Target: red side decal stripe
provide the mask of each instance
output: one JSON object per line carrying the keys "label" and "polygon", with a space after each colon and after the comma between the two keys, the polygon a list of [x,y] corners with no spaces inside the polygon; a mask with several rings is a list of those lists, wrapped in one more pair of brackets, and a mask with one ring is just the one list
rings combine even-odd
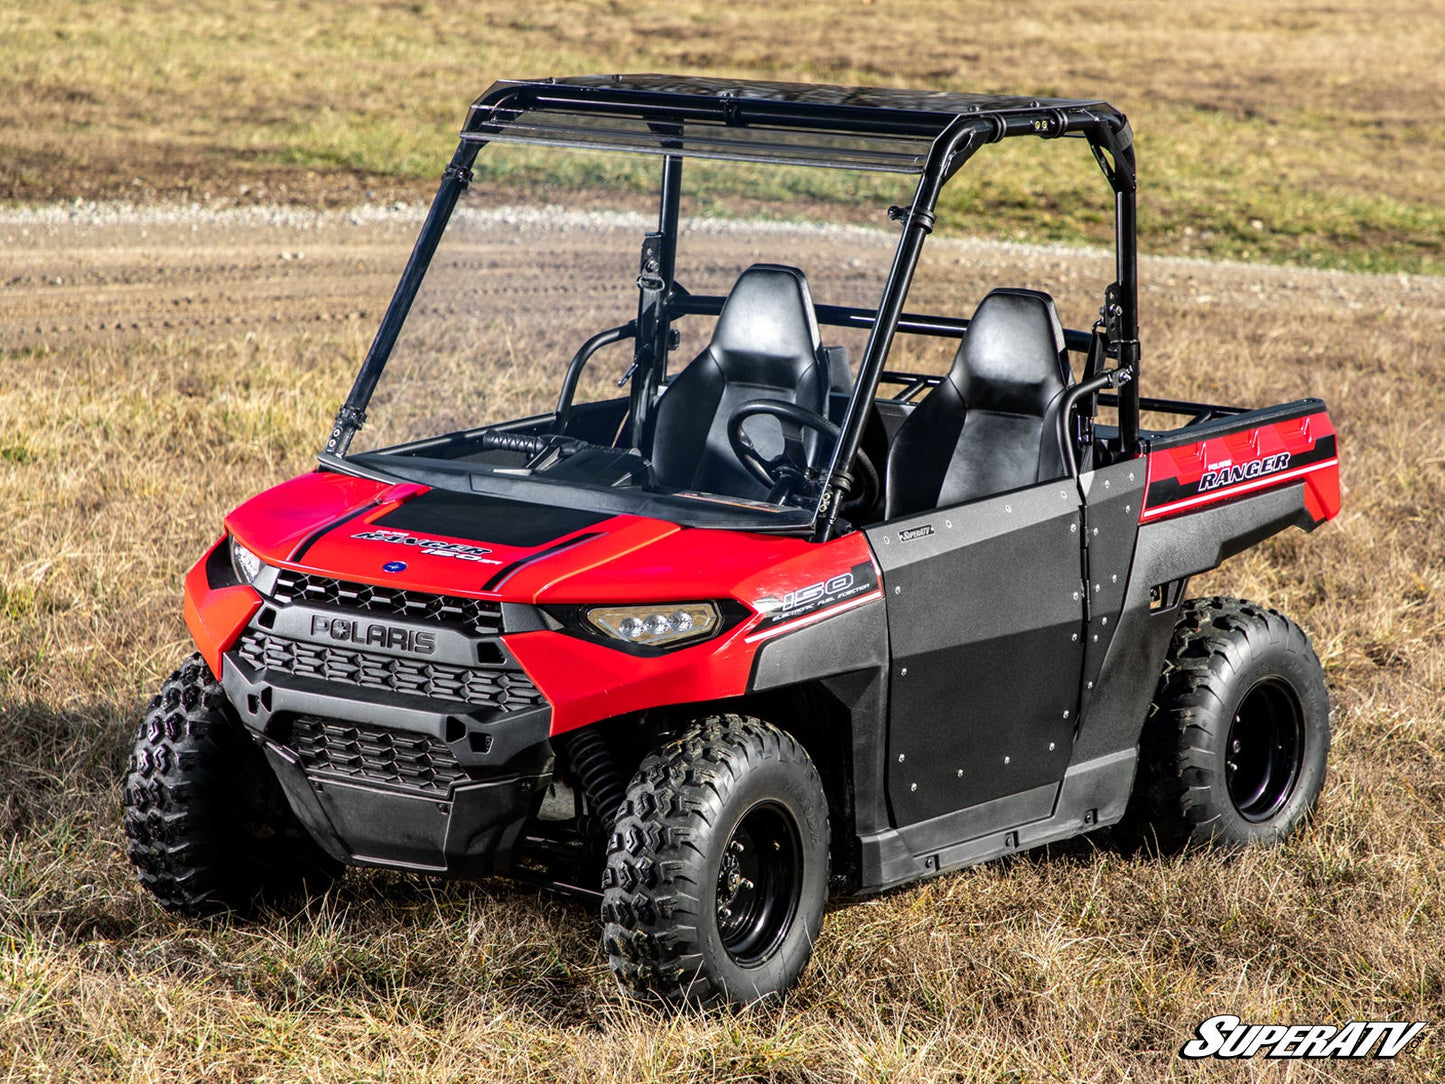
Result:
{"label": "red side decal stripe", "polygon": [[1318,471],[1337,467],[1339,461],[1336,457],[1297,469],[1269,475],[1246,483],[1239,483],[1208,493],[1145,509],[1140,516],[1141,522],[1211,503],[1222,502],[1255,490],[1271,487]]}

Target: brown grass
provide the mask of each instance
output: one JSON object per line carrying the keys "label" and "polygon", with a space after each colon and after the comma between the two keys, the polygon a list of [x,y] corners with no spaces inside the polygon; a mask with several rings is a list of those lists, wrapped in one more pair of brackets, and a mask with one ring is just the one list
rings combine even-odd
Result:
{"label": "brown grass", "polygon": [[[1285,848],[1235,858],[1125,856],[1091,840],[981,867],[830,912],[814,962],[784,1007],[667,1017],[624,1001],[610,981],[591,909],[504,883],[450,885],[385,874],[353,874],[308,913],[247,924],[175,922],[142,896],[124,856],[116,784],[146,697],[190,647],[179,615],[179,578],[238,500],[307,466],[384,298],[386,275],[356,273],[356,261],[395,267],[406,247],[403,231],[364,227],[331,239],[268,228],[59,229],[26,237],[0,222],[0,281],[9,282],[0,405],[0,863],[0,1078],[11,1080],[457,1080],[1108,1081],[1193,1078],[1174,1052],[1199,1020],[1222,1011],[1264,1022],[1445,1019],[1445,823],[1445,439],[1445,371],[1439,352],[1445,293],[1439,282],[1161,263],[1145,265],[1148,391],[1260,404],[1316,392],[1330,400],[1344,455],[1345,513],[1312,536],[1284,534],[1191,586],[1256,598],[1289,612],[1313,634],[1337,705],[1331,770],[1318,820]],[[938,250],[954,296],[972,298],[1001,281],[1054,289],[1077,324],[1103,271],[1095,257],[977,246]],[[1350,1079],[1427,1081],[1445,1075],[1445,1053],[1433,1029],[1395,1065],[1350,1065]],[[1333,1080],[1341,1068],[1209,1065],[1211,1080]],[[551,353],[563,358],[581,331],[568,326]],[[756,242],[742,236],[731,255],[746,262]],[[576,242],[635,246],[632,234]],[[799,241],[796,259],[811,267],[817,254]]]}

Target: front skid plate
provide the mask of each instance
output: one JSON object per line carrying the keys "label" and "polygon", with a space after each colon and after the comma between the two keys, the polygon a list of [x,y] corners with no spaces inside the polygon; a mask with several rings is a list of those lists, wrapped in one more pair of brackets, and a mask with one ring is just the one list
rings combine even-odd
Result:
{"label": "front skid plate", "polygon": [[[538,798],[550,781],[550,708],[543,706],[512,712],[481,711],[466,713],[466,705],[379,693],[366,700],[353,699],[335,684],[250,669],[229,653],[223,656],[222,683],[234,710],[263,749],[299,821],[331,856],[346,863],[471,876],[504,872]],[[329,768],[308,772],[294,749],[280,741],[272,720],[293,715],[313,715],[338,722],[366,724],[401,734],[422,736],[443,744],[471,778],[425,794],[396,780],[382,781]]]}
{"label": "front skid plate", "polygon": [[341,780],[308,776],[290,749],[263,738],[263,747],[296,815],[316,841],[334,857],[346,863],[469,876],[483,876],[507,871],[536,797],[550,780],[550,775],[513,775],[456,785],[444,796],[427,796],[386,790]]}

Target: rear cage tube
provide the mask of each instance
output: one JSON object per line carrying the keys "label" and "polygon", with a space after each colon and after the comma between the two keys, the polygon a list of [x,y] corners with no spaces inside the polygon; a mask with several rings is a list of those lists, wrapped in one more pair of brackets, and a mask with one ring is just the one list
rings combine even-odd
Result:
{"label": "rear cage tube", "polygon": [[1116,196],[1116,311],[1106,313],[1106,325],[1114,333],[1109,347],[1120,368],[1131,375],[1118,396],[1122,455],[1138,454],[1138,381],[1140,365],[1137,316],[1137,264],[1133,143],[1126,121],[1119,115],[1114,126],[1089,110],[1071,115],[1058,109],[1045,117],[977,118],[958,117],[935,139],[909,209],[902,214],[903,230],[861,364],[858,385],[851,397],[825,478],[825,486],[815,538],[820,542],[832,538],[849,479],[846,469],[860,447],[868,406],[875,396],[924,241],[934,225],[936,205],[944,184],[986,142],[996,142],[1010,135],[1034,134],[1054,138],[1076,131],[1086,135]]}

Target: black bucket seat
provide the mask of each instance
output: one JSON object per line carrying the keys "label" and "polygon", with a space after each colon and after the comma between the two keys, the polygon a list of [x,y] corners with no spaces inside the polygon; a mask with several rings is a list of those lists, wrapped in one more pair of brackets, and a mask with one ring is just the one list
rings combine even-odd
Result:
{"label": "black bucket seat", "polygon": [[[826,417],[830,377],[806,276],[800,269],[781,265],[755,264],[742,272],[724,303],[707,347],[666,386],[654,408],[651,429],[651,460],[657,480],[665,486],[760,499],[767,497],[767,488],[744,469],[729,443],[726,423],[739,407],[754,400],[782,401]],[[783,448],[782,438],[762,424],[753,439],[760,452],[770,456]]]}
{"label": "black bucket seat", "polygon": [[1063,333],[1054,302],[1048,294],[1031,290],[1002,288],[993,290],[979,303],[947,376],[920,402],[894,435],[887,462],[886,518],[907,515],[1061,477],[1065,472],[1057,432],[1057,413],[1071,378]]}

